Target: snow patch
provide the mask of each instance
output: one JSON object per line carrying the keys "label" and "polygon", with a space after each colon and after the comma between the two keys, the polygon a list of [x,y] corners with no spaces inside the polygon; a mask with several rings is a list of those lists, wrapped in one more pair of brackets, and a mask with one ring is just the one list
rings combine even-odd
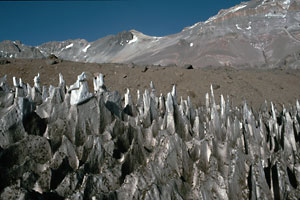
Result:
{"label": "snow patch", "polygon": [[206,21],[203,23],[206,24],[218,18],[216,16],[212,16],[214,17],[211,17]]}
{"label": "snow patch", "polygon": [[68,45],[64,48],[67,49],[73,47],[74,44],[72,43]]}
{"label": "snow patch", "polygon": [[290,0],[286,0],[281,4],[283,4],[282,7],[287,10],[288,9],[289,9],[291,1],[290,3]]}
{"label": "snow patch", "polygon": [[209,23],[218,18],[219,17],[221,17],[227,15],[227,14],[236,12],[241,9],[245,8],[247,5],[248,4],[244,4],[244,5],[237,6],[232,8],[232,9],[227,10],[227,11],[222,13],[210,18],[206,21],[203,23],[205,24]]}
{"label": "snow patch", "polygon": [[138,39],[139,38],[135,35],[133,35],[133,39],[128,42],[128,44],[131,44],[137,41]]}
{"label": "snow patch", "polygon": [[153,42],[157,42],[164,37],[153,37],[152,43]]}
{"label": "snow patch", "polygon": [[190,47],[193,47],[194,44],[192,43],[190,43]]}
{"label": "snow patch", "polygon": [[282,3],[285,5],[290,5],[290,0],[286,0]]}
{"label": "snow patch", "polygon": [[250,22],[252,21],[248,22],[248,28],[247,26],[246,30],[251,30],[252,28],[251,24],[252,26],[252,22]]}
{"label": "snow patch", "polygon": [[260,44],[250,43],[253,47],[259,50],[263,50],[263,48]]}
{"label": "snow patch", "polygon": [[232,13],[237,11],[247,6],[248,5],[240,5],[242,6],[238,6],[229,11],[229,13]]}
{"label": "snow patch", "polygon": [[272,17],[278,17],[285,18],[286,16],[286,14],[280,13],[275,13],[272,12],[268,13],[264,16],[269,18]]}
{"label": "snow patch", "polygon": [[239,30],[243,30],[241,27],[240,28],[238,24],[236,24],[236,28]]}
{"label": "snow patch", "polygon": [[90,44],[88,45],[83,49],[81,50],[86,53],[88,48],[91,46]]}
{"label": "snow patch", "polygon": [[189,29],[193,29],[194,28],[202,22],[197,22],[199,23],[196,23],[193,25],[187,28]]}

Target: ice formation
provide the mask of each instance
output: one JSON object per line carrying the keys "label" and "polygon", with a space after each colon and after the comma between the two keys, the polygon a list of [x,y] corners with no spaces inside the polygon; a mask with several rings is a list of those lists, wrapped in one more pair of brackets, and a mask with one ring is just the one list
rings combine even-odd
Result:
{"label": "ice formation", "polygon": [[253,111],[245,101],[241,107],[232,107],[229,98],[220,97],[220,106],[218,104],[211,85],[211,91],[205,95],[205,105],[197,108],[193,106],[190,98],[177,100],[177,94],[175,84],[166,98],[161,94],[157,98],[154,84],[150,82],[150,90],[138,91],[136,103],[132,98],[128,88],[125,94],[123,105],[120,93],[105,89],[102,73],[94,81],[94,94],[88,91],[86,73],[81,73],[74,84],[67,88],[60,73],[58,86],[41,87],[39,75],[34,78],[34,88],[13,77],[13,87],[11,90],[6,82],[6,76],[0,79],[0,178],[5,181],[0,181],[0,199],[177,199],[300,199],[300,106],[298,100],[295,106],[285,107],[280,112],[273,103],[265,103],[259,111]]}
{"label": "ice formation", "polygon": [[105,85],[104,84],[104,78],[102,73],[98,73],[100,74],[95,78],[94,78],[93,82],[94,86],[94,91],[96,92],[100,92],[100,93],[105,91],[106,89]]}
{"label": "ice formation", "polygon": [[77,77],[77,81],[72,85],[70,87],[68,91],[69,92],[71,92],[70,104],[72,105],[76,105],[84,102],[91,98],[94,95],[91,93],[89,93],[88,88],[88,86],[86,78],[86,74],[83,72],[82,74]]}

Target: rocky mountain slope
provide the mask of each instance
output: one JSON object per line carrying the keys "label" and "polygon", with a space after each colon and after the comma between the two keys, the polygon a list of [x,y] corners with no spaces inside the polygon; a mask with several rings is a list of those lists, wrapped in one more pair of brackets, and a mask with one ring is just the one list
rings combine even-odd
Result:
{"label": "rocky mountain slope", "polygon": [[153,37],[134,30],[122,32],[116,35],[111,35],[92,42],[80,39],[57,42],[49,42],[36,47],[28,47],[18,42],[4,41],[0,43],[0,57],[23,58],[39,58],[54,54],[60,58],[73,61],[92,62],[102,63],[106,62],[121,63],[129,63],[165,65],[174,64],[180,65],[191,64],[197,67],[218,66],[231,66],[244,68],[249,67],[267,68],[282,67],[298,68],[300,64],[300,2],[296,0],[252,0],[241,4],[226,10],[221,10],[217,15],[210,18],[206,21],[197,23],[190,27],[185,28],[179,33],[172,35],[161,37]]}

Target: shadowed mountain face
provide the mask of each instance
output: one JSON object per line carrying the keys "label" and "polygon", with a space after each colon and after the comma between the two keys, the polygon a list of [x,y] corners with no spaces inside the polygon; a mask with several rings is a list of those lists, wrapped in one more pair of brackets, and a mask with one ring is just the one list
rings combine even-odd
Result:
{"label": "shadowed mountain face", "polygon": [[296,68],[300,65],[300,5],[299,1],[293,0],[280,0],[276,1],[266,0],[252,0],[241,4],[226,10],[221,10],[217,15],[210,18],[206,21],[197,23],[190,27],[185,28],[179,33],[173,35],[162,37],[156,37],[148,36],[134,30],[122,32],[118,34],[105,37],[93,42],[89,42],[81,39],[58,42],[49,42],[36,47],[29,47],[17,42],[4,41],[0,43],[0,57],[25,58],[39,58],[54,54],[60,58],[74,61],[103,63],[104,62],[129,63],[167,65],[172,64],[183,65],[189,63],[197,67],[220,66],[232,66],[242,68],[250,67],[265,68],[283,67]]}

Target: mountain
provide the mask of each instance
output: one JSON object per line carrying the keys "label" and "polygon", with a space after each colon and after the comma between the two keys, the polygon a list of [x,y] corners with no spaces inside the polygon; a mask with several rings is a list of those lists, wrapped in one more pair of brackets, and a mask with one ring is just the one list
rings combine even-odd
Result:
{"label": "mountain", "polygon": [[124,31],[115,35],[111,35],[92,42],[87,41],[82,39],[70,40],[59,42],[49,42],[36,47],[29,47],[18,42],[4,41],[0,43],[0,57],[23,58],[35,58],[46,57],[51,54],[54,54],[60,58],[73,61],[90,62],[104,63],[102,62],[149,64],[165,65],[174,64],[180,65],[191,64],[195,67],[222,66],[232,66],[240,68],[271,68],[280,67],[299,68],[300,64],[300,2],[296,0],[252,0],[238,5],[229,9],[219,11],[217,15],[210,18],[206,21],[197,23],[192,26],[184,28],[181,32],[172,35],[161,37],[148,36],[135,30]]}
{"label": "mountain", "polygon": [[13,41],[5,40],[0,43],[0,57],[17,58],[40,58],[44,57],[44,56],[38,48],[34,47],[27,46],[21,43],[21,41]]}

